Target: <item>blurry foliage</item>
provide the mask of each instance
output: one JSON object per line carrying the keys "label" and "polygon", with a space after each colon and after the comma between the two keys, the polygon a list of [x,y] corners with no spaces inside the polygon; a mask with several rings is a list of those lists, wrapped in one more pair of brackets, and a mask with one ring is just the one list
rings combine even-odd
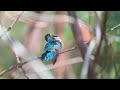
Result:
{"label": "blurry foliage", "polygon": [[[101,51],[99,59],[99,64],[97,64],[101,67],[101,71],[103,69],[105,70],[98,74],[98,78],[112,78],[112,79],[116,78],[120,78],[120,46],[120,42],[117,42],[115,41],[108,45],[107,43],[102,49],[101,47]],[[8,68],[9,66],[14,65],[16,61],[15,59],[16,59],[10,48],[6,45],[0,40],[1,44],[0,45],[0,71],[1,71]],[[15,26],[14,26],[10,32],[10,35],[17,40],[23,42],[24,36],[27,30],[29,25],[25,23],[21,22],[17,22]],[[74,45],[76,45],[75,42],[70,25],[69,24],[65,24],[64,34],[65,38],[65,46],[70,47]],[[110,11],[109,18],[107,22],[107,29],[109,29],[120,23],[120,11]],[[43,52],[44,46],[46,42],[44,39],[45,34],[48,33],[54,34],[54,30],[53,25],[50,25],[42,31],[42,45],[40,47],[39,54],[41,55]],[[87,24],[89,24],[89,12],[87,11],[77,11],[77,14],[80,19]],[[75,72],[75,73],[77,76],[78,79],[80,75],[80,70],[82,66],[82,63],[78,63],[73,65]],[[78,49],[70,52],[70,58],[76,57],[80,55]],[[108,33],[109,34],[113,35],[118,36],[120,35],[120,27],[116,29],[115,30]],[[5,77],[6,78],[12,78],[11,75],[11,73],[10,73],[6,75],[0,78],[0,79]],[[112,61],[115,61],[116,66],[117,70],[117,76],[114,67],[112,63]],[[52,14],[54,13],[49,11],[45,13],[48,14]]]}

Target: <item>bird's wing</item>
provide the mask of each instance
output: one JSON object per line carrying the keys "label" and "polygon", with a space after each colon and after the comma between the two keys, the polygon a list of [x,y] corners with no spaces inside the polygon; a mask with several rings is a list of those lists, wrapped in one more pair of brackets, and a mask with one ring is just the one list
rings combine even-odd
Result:
{"label": "bird's wing", "polygon": [[47,43],[46,44],[44,50],[45,51],[53,51],[54,47],[54,44],[49,42]]}
{"label": "bird's wing", "polygon": [[44,54],[43,53],[41,58],[44,62],[45,61],[55,60],[57,58],[58,54],[59,53],[48,51],[47,50]]}

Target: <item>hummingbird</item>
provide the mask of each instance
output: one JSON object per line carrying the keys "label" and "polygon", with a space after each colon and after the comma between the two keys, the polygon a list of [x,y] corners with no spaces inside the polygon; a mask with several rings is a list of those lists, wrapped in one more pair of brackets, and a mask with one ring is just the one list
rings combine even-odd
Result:
{"label": "hummingbird", "polygon": [[59,55],[59,54],[61,51],[63,47],[63,43],[61,41],[60,37],[55,36],[53,35],[47,34],[46,36],[45,34],[45,39],[47,42],[44,49],[45,52],[42,54],[41,60],[44,61],[48,61],[53,60],[53,65],[56,63],[57,59],[57,58]]}

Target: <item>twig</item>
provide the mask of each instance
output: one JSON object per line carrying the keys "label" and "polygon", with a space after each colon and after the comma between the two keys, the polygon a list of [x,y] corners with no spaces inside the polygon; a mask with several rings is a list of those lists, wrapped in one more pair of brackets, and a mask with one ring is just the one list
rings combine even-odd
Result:
{"label": "twig", "polygon": [[[62,65],[58,64],[59,65],[54,65],[54,66],[50,64],[51,65],[47,65],[48,69],[45,69],[42,71],[54,69],[60,67],[62,67],[68,65],[79,63],[83,61],[81,57],[75,57],[77,58],[73,58],[69,60],[64,63],[61,62],[63,61],[57,63],[62,63]],[[6,70],[5,70],[0,73],[0,77],[11,71],[15,69],[17,69],[17,67],[20,67],[30,62],[25,62],[23,63],[19,63],[13,66],[12,66]],[[35,61],[34,59],[33,61]]]}
{"label": "twig", "polygon": [[[21,66],[18,67],[19,69],[20,67],[24,75],[28,80],[29,78],[29,77],[23,68],[22,64]],[[18,61],[16,62],[21,64],[20,58],[17,54],[16,56],[17,60]]]}
{"label": "twig", "polygon": [[71,49],[65,50],[59,53],[60,54],[68,52],[76,49],[78,47],[72,47]]}
{"label": "twig", "polygon": [[[23,10],[18,16],[16,20],[10,25],[12,26],[8,26],[10,27],[6,30],[9,31],[10,31],[14,25],[15,25],[18,20],[22,15],[24,12]],[[29,78],[22,66],[19,66],[19,69],[20,67],[22,71],[27,79],[29,79]],[[19,55],[18,57],[17,52],[14,51],[15,54],[17,59],[17,63],[21,63],[20,60]]]}
{"label": "twig", "polygon": [[18,68],[16,67],[21,67],[23,65],[27,63],[28,62],[23,62],[25,63],[19,63],[15,65],[10,67],[6,70],[5,70],[0,73],[0,77],[12,70]]}
{"label": "twig", "polygon": [[115,29],[119,27],[120,27],[120,24],[119,24],[115,26],[109,30],[106,31],[106,33],[107,33],[114,30]]}
{"label": "twig", "polygon": [[18,16],[16,20],[11,24],[12,25],[8,27],[7,31],[10,31],[14,25],[15,25],[18,20],[22,15],[24,12],[23,10]]}
{"label": "twig", "polygon": [[[71,51],[76,49],[78,47],[73,47],[71,48],[60,52],[59,54],[61,54]],[[41,59],[41,57],[38,57],[38,59]]]}
{"label": "twig", "polygon": [[[7,32],[10,31],[12,28],[16,23],[23,13],[23,11],[18,15],[17,19],[11,24],[11,26],[9,26],[9,28],[7,30],[5,30]],[[13,66],[8,69],[9,69],[2,72],[1,76],[2,75],[15,68],[16,66]],[[22,65],[18,67],[21,68],[22,71],[22,70],[26,78],[29,79],[28,75],[25,73],[24,69],[22,68]],[[17,54],[14,50],[14,53],[15,53],[17,60],[18,63],[21,63],[19,57]],[[4,31],[4,29],[2,22],[0,19],[1,25]],[[18,66],[18,65],[17,66]]]}
{"label": "twig", "polygon": [[[0,73],[0,77],[7,73],[8,72],[18,67],[22,67],[24,65],[33,61],[38,60],[36,59],[28,61],[27,61],[23,63],[19,63],[13,66],[12,66],[6,70],[5,70]],[[62,54],[73,50],[77,48],[75,47],[70,48],[72,49],[65,50],[59,53],[60,54]],[[26,74],[23,69],[23,72],[27,79],[28,78],[29,78],[27,74],[26,76]],[[19,58],[20,57],[16,56],[18,62],[19,62]],[[38,59],[41,59],[41,57],[38,57]]]}
{"label": "twig", "polygon": [[5,32],[1,35],[0,34],[0,38],[7,32],[11,30],[14,25],[15,25],[18,20],[22,15],[24,11],[22,11],[18,16],[14,22],[9,26],[7,30],[5,30],[1,19],[0,20],[0,24],[2,28]]}

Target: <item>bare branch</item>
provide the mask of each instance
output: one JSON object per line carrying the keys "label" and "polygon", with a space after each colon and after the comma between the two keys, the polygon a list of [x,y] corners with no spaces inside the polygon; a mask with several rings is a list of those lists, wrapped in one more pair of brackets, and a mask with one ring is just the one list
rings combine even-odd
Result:
{"label": "bare branch", "polygon": [[23,65],[27,63],[28,62],[23,62],[25,63],[19,63],[15,65],[10,67],[6,70],[5,70],[0,73],[0,77],[9,72],[10,71],[15,70],[13,69],[17,69],[17,67],[21,67]]}
{"label": "bare branch", "polygon": [[[56,68],[65,66],[74,64],[78,63],[83,62],[82,58],[80,57],[75,57],[77,58],[73,58],[69,60],[64,63],[61,62],[63,61],[57,63],[61,63],[61,66],[60,64],[56,65],[53,66],[53,64],[47,65],[47,69],[43,69],[42,71],[54,69]],[[0,77],[1,77],[7,73],[15,69],[17,69],[17,67],[20,67],[28,63],[31,63],[29,62],[25,62],[23,63],[19,63],[13,66],[12,66],[6,70],[5,70],[0,73]],[[35,61],[34,59],[33,61]]]}
{"label": "bare branch", "polygon": [[106,33],[113,31],[117,28],[120,27],[120,24],[117,24],[117,25],[113,27],[109,30],[106,31]]}
{"label": "bare branch", "polygon": [[[19,42],[12,38],[9,34],[10,33],[5,33],[7,32],[7,28],[6,30],[5,26],[3,30],[1,26],[0,29],[0,34],[4,35],[5,36],[1,38],[5,43],[6,41],[6,45],[7,43],[11,48],[14,53],[16,51],[18,55],[18,56],[22,58],[22,60],[27,61],[29,61],[34,58],[37,59],[36,57],[38,56],[33,55],[27,51],[27,49],[23,46],[25,45],[23,45]],[[29,65],[31,66],[29,68],[33,69],[36,73],[35,74],[39,76],[36,78],[41,78],[39,77],[44,78],[52,78],[53,79],[54,78],[53,74],[49,71],[45,71],[44,74],[42,71],[40,74],[41,68],[47,68],[43,63],[39,62],[35,63],[34,64],[34,65],[30,63]],[[36,65],[36,67],[33,66]],[[40,69],[37,69],[38,68]]]}
{"label": "bare branch", "polygon": [[[21,67],[26,64],[32,62],[36,60],[41,59],[41,57],[38,57],[38,59],[30,60],[32,61],[27,61],[23,63],[20,63],[19,57],[16,55],[17,60],[18,64],[17,64],[13,66],[12,66],[6,70],[5,70],[0,73],[0,77],[7,73],[8,72],[12,70],[18,68],[16,67]],[[72,47],[71,49],[65,50],[59,53],[60,54],[62,54],[76,49],[76,47]],[[27,74],[26,74],[22,68],[20,69],[22,69],[24,74],[26,77],[27,78],[29,78]],[[74,62],[75,62],[75,61],[74,60]],[[56,66],[55,65],[55,67],[56,67]],[[57,67],[58,67],[58,66],[57,65]]]}
{"label": "bare branch", "polygon": [[73,47],[67,50],[65,50],[59,53],[60,54],[61,54],[71,51],[76,49],[78,47]]}
{"label": "bare branch", "polygon": [[68,11],[68,15],[74,18],[74,23],[72,24],[71,25],[74,36],[80,50],[83,60],[84,60],[87,48],[85,42],[84,44],[82,33],[79,26],[78,21],[78,19],[76,15],[75,11]]}

